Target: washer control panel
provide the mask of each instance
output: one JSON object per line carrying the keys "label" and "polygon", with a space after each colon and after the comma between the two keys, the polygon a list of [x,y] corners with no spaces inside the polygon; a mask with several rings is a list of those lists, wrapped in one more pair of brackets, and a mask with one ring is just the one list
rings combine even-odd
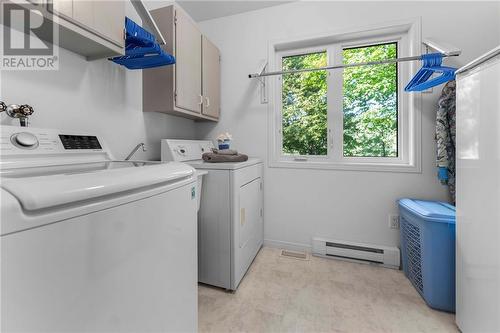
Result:
{"label": "washer control panel", "polygon": [[58,135],[65,149],[102,149],[98,139],[96,136],[76,135]]}
{"label": "washer control panel", "polygon": [[61,153],[97,151],[103,151],[103,147],[96,136],[88,135],[80,135],[66,134],[62,131],[57,130],[12,126],[1,126],[0,137],[0,153],[5,154],[29,154],[52,153]]}

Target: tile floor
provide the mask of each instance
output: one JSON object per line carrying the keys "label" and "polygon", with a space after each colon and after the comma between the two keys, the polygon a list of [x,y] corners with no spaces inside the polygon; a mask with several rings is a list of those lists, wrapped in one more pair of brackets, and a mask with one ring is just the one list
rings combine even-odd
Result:
{"label": "tile floor", "polygon": [[343,261],[311,257],[309,261],[280,257],[280,250],[263,247],[241,283],[237,291],[233,293],[203,285],[199,285],[199,332],[353,332],[357,333],[398,332],[458,332],[454,322],[454,315],[429,309],[401,271]]}

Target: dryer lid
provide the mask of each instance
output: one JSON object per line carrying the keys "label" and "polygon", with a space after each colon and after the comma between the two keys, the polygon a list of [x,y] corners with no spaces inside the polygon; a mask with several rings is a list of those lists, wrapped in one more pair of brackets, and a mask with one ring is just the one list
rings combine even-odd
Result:
{"label": "dryer lid", "polygon": [[107,196],[118,195],[156,186],[161,186],[193,177],[194,171],[192,167],[182,163],[122,162],[109,162],[89,163],[59,166],[60,170],[41,174],[35,170],[27,170],[34,168],[17,169],[11,173],[2,172],[1,187],[15,196],[25,210],[36,210],[70,204],[86,200],[90,200]]}

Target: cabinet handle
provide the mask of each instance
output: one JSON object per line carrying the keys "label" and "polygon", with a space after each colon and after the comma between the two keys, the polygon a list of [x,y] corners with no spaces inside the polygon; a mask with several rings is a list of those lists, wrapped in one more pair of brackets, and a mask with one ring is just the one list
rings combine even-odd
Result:
{"label": "cabinet handle", "polygon": [[206,107],[209,107],[210,105],[210,101],[209,97],[205,97],[206,101]]}
{"label": "cabinet handle", "polygon": [[204,96],[200,95],[199,96],[200,99],[198,104],[201,105],[203,104],[203,97]]}

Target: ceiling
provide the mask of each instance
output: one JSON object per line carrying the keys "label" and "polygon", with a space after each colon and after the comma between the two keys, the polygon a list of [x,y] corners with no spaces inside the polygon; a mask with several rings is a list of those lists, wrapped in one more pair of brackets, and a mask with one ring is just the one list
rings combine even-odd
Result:
{"label": "ceiling", "polygon": [[244,1],[240,0],[212,1],[208,0],[200,1],[178,0],[177,2],[183,9],[187,11],[192,18],[197,22],[236,14],[260,9],[292,2],[293,1]]}

